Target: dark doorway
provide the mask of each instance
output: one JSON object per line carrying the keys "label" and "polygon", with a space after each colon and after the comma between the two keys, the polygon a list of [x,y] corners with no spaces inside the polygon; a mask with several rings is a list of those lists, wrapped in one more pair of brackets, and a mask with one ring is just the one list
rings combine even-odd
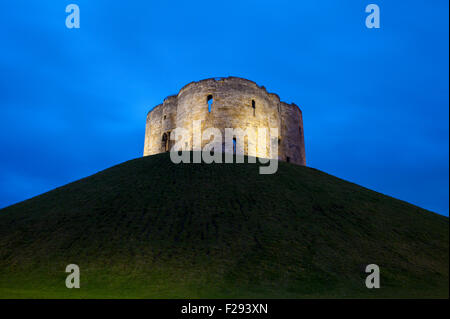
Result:
{"label": "dark doorway", "polygon": [[166,133],[165,132],[162,136],[161,145],[162,150],[165,152],[168,150],[168,137]]}

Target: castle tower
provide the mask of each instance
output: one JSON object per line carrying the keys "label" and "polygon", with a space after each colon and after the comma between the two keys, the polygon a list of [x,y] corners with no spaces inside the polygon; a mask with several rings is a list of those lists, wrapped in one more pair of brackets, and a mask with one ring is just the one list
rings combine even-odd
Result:
{"label": "castle tower", "polygon": [[[175,95],[167,97],[162,104],[157,105],[147,114],[144,151],[144,156],[156,154],[169,151],[174,141],[170,141],[170,134],[176,127],[182,127],[192,134],[193,128],[193,122],[201,120],[201,131],[211,127],[220,129],[224,138],[224,128],[240,128],[244,130],[248,128],[278,128],[278,159],[306,166],[302,113],[297,105],[281,102],[277,94],[267,92],[264,87],[260,87],[256,83],[242,78],[232,77],[225,78],[212,78],[190,83],[185,86]],[[245,155],[264,157],[270,157],[266,150],[257,150],[257,154],[249,154],[248,144],[257,142],[248,138],[244,147]],[[192,138],[187,144],[188,149],[192,149]],[[209,142],[203,140],[202,147]]]}

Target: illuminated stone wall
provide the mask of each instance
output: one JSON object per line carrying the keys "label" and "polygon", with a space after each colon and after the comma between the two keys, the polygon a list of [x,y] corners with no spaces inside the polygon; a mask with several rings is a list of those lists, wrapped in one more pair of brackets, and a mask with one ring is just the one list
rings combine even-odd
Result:
{"label": "illuminated stone wall", "polygon": [[[147,116],[144,151],[144,156],[165,152],[171,145],[166,142],[175,127],[184,127],[192,137],[193,129],[193,121],[201,120],[202,131],[211,126],[221,130],[223,138],[225,138],[225,128],[240,128],[244,130],[248,128],[268,128],[279,128],[279,159],[306,166],[303,129],[302,112],[295,104],[288,104],[280,101],[278,95],[266,92],[266,89],[249,80],[233,77],[210,79],[190,83],[182,88],[177,95],[167,97],[162,104],[158,105],[149,112]],[[256,154],[252,154],[248,147],[249,143],[257,146],[256,136],[245,139],[244,154],[261,157],[270,157],[268,149],[256,149]],[[192,149],[193,143],[192,138],[188,143],[188,149]],[[213,102],[209,111],[208,98]],[[209,142],[203,140],[202,147]]]}

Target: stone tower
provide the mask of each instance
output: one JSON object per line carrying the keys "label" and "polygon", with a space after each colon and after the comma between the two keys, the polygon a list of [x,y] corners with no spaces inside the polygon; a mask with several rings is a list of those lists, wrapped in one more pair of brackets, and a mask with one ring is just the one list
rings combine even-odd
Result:
{"label": "stone tower", "polygon": [[[193,121],[201,120],[201,130],[211,127],[220,129],[223,137],[225,128],[278,128],[279,135],[278,144],[278,159],[301,165],[306,165],[303,127],[302,113],[297,105],[281,102],[277,94],[267,92],[264,87],[260,87],[256,83],[242,78],[232,77],[226,78],[212,78],[190,83],[185,86],[175,95],[167,97],[163,102],[152,109],[147,115],[144,151],[144,156],[165,152],[170,150],[171,145],[170,134],[176,127],[182,127],[192,133]],[[248,154],[248,143],[256,143],[256,141],[247,140],[244,149],[245,155],[264,157],[269,157],[265,150],[257,150],[257,154]],[[185,145],[192,150],[192,140]],[[205,140],[201,145],[208,144]]]}

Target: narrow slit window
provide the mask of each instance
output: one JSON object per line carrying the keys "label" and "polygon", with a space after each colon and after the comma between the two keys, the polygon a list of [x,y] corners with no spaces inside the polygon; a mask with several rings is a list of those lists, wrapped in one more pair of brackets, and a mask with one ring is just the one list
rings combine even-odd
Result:
{"label": "narrow slit window", "polygon": [[256,104],[254,100],[252,100],[252,106],[253,112],[253,116],[255,116]]}
{"label": "narrow slit window", "polygon": [[233,154],[236,154],[236,138],[233,138]]}
{"label": "narrow slit window", "polygon": [[207,99],[208,109],[209,114],[212,110],[212,107],[214,100],[212,95],[208,95]]}

